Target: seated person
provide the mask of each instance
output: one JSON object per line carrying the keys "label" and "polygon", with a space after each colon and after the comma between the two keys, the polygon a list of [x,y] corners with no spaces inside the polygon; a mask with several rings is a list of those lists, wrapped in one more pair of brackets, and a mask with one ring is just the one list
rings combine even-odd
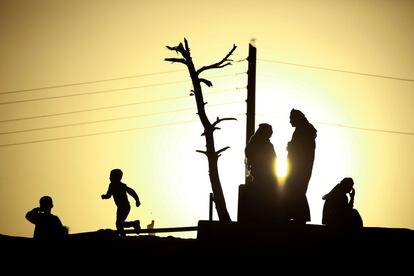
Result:
{"label": "seated person", "polygon": [[[354,183],[352,178],[346,177],[338,184],[327,194],[321,198],[325,201],[323,209],[322,223],[331,228],[337,229],[354,230],[359,229],[363,227],[363,222],[361,217],[358,211],[353,208],[354,203],[355,191],[353,187]],[[349,194],[349,200],[348,198],[347,194]]]}

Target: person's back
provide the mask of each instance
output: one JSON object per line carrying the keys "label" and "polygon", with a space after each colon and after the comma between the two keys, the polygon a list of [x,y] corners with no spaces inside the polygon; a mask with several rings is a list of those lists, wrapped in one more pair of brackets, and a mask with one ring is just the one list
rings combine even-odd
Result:
{"label": "person's back", "polygon": [[344,217],[349,210],[348,199],[345,193],[333,193],[332,195],[326,196],[324,200],[325,200],[323,210],[322,223],[326,225],[331,225],[338,224],[342,222]]}
{"label": "person's back", "polygon": [[61,238],[63,235],[63,226],[59,218],[56,216],[52,214],[39,214],[37,220],[36,227],[35,225],[34,238],[37,239],[54,239]]}
{"label": "person's back", "polygon": [[273,131],[271,126],[267,124],[260,124],[258,129],[254,135],[251,138],[248,144],[245,149],[245,152],[247,163],[248,168],[256,183],[256,185],[264,185],[268,184],[274,186],[276,181],[275,175],[276,155],[273,145],[269,140],[272,135]]}
{"label": "person's back", "polygon": [[249,176],[247,183],[246,198],[245,204],[249,205],[247,215],[248,221],[253,222],[266,223],[270,221],[272,222],[279,220],[280,212],[278,194],[278,188],[275,170],[276,166],[276,153],[273,145],[270,140],[273,133],[273,130],[271,125],[265,123],[260,124],[254,135],[250,139],[245,149],[245,153],[247,169]]}
{"label": "person's back", "polygon": [[252,175],[256,178],[261,180],[274,181],[274,176],[276,156],[272,143],[263,143],[263,144],[251,151],[247,156],[250,160],[252,171]]}

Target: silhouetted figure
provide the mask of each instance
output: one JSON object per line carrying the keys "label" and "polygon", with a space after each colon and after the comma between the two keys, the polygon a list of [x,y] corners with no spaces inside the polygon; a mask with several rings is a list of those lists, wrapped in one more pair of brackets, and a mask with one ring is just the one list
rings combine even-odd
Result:
{"label": "silhouetted figure", "polygon": [[67,227],[63,226],[58,216],[52,214],[51,210],[53,207],[53,199],[49,196],[44,196],[39,200],[40,206],[33,209],[26,214],[26,219],[35,225],[34,233],[33,238],[40,240],[55,240],[64,238],[68,233]]}
{"label": "silhouetted figure", "polygon": [[353,208],[354,203],[355,191],[353,187],[354,183],[352,178],[346,177],[338,184],[327,194],[321,198],[325,201],[323,209],[322,223],[331,228],[337,230],[357,230],[363,228],[363,223],[362,218],[357,210]]}
{"label": "silhouetted figure", "polygon": [[292,108],[290,115],[290,123],[295,129],[292,138],[287,147],[289,167],[289,173],[286,180],[285,189],[285,211],[288,220],[292,218],[295,222],[302,223],[306,223],[306,221],[310,221],[310,212],[308,202],[306,196],[309,181],[311,177],[313,167],[315,152],[315,140],[317,131],[301,111]]}
{"label": "silhouetted figure", "polygon": [[125,236],[124,227],[133,227],[138,234],[140,230],[140,221],[138,220],[127,222],[126,220],[130,211],[130,204],[128,200],[127,193],[134,198],[136,203],[136,207],[139,207],[141,203],[137,194],[133,189],[129,187],[124,183],[120,182],[124,173],[119,169],[113,169],[110,173],[110,182],[107,193],[101,196],[102,199],[108,199],[112,196],[117,207],[116,220],[116,227],[120,236]]}
{"label": "silhouetted figure", "polygon": [[254,217],[262,221],[274,219],[278,215],[277,204],[277,180],[275,172],[276,168],[276,153],[273,145],[270,141],[273,131],[271,125],[263,123],[259,125],[259,126],[255,133],[251,137],[245,149],[247,171],[249,176],[250,180],[247,184],[249,191],[249,198],[252,205],[251,207],[256,213]]}
{"label": "silhouetted figure", "polygon": [[274,184],[276,180],[275,174],[276,158],[276,153],[273,144],[269,141],[273,133],[272,126],[264,123],[260,124],[254,135],[252,135],[245,149],[246,161],[247,168],[252,179],[251,181],[257,185]]}

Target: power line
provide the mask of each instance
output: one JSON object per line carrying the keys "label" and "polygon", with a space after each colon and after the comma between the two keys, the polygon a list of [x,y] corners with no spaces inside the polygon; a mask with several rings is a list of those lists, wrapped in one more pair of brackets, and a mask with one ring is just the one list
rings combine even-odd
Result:
{"label": "power line", "polygon": [[[414,132],[395,131],[391,130],[377,129],[373,128],[359,127],[352,126],[335,123],[323,122],[319,121],[315,121],[312,123],[326,125],[344,128],[360,130],[375,132],[379,132],[386,133],[404,135],[414,135]],[[255,114],[259,116],[268,117],[282,119],[282,117],[280,116],[272,116],[261,114]],[[286,120],[288,120],[287,117]]]}
{"label": "power line", "polygon": [[183,69],[179,70],[174,70],[158,72],[157,72],[135,75],[121,77],[104,79],[90,81],[73,83],[57,85],[47,86],[34,88],[17,90],[6,91],[0,92],[1,95],[8,94],[25,92],[29,92],[48,89],[59,88],[73,86],[88,84],[104,82],[127,79],[143,77],[155,75],[159,75],[177,72],[186,71]]}
{"label": "power line", "polygon": [[[11,122],[25,120],[43,118],[65,115],[67,115],[81,113],[95,111],[111,109],[136,105],[152,103],[168,101],[187,98],[190,96],[176,96],[178,97],[173,97],[144,101],[136,102],[125,104],[107,106],[87,109],[78,110],[74,111],[64,112],[49,114],[34,116],[18,118],[10,119],[0,120],[0,123]],[[225,89],[217,90],[209,92],[208,93],[207,95],[214,94],[222,93],[230,91],[236,91],[241,89],[245,89],[245,87],[235,87],[237,88]]]}
{"label": "power line", "polygon": [[350,74],[366,76],[380,78],[396,80],[403,81],[414,82],[414,79],[411,79],[398,77],[383,75],[373,74],[369,73],[365,73],[353,71],[343,70],[332,68],[316,66],[301,64],[287,62],[283,61],[267,59],[258,59],[258,61],[268,62],[271,63],[275,63],[293,66],[308,68],[313,69],[323,70],[337,72]]}
{"label": "power line", "polygon": [[[197,122],[197,120],[193,120],[189,121],[185,121],[173,123],[160,124],[158,125],[144,127],[140,127],[118,130],[101,132],[88,134],[70,136],[62,137],[52,138],[37,140],[22,142],[13,143],[5,144],[0,144],[0,147],[14,146],[45,142],[57,141],[78,138],[88,137],[101,135],[118,133],[127,132],[138,130],[148,129],[162,127],[170,126],[179,125]],[[231,116],[238,116],[243,115],[245,114],[239,114]]]}
{"label": "power line", "polygon": [[[170,85],[172,84],[185,83],[190,81],[188,80],[181,80],[179,81],[174,81],[170,82],[158,83],[146,85],[137,86],[122,88],[111,89],[103,90],[88,92],[79,93],[64,95],[57,96],[53,96],[37,98],[21,100],[4,102],[0,102],[0,105],[13,104],[20,103],[37,101],[64,98],[80,96],[99,94],[109,93],[113,92],[130,90],[137,89],[153,87]],[[230,76],[234,76],[240,73],[231,73],[233,74],[229,74],[218,76],[214,76],[209,78],[225,78]]]}
{"label": "power line", "polygon": [[119,130],[112,131],[108,131],[95,133],[79,135],[70,136],[53,138],[44,139],[31,141],[14,143],[4,144],[0,144],[0,147],[12,146],[30,144],[34,143],[47,142],[53,141],[66,140],[76,138],[88,137],[93,136],[108,134],[126,132],[145,129],[161,127],[167,126],[184,124],[196,122],[196,120],[192,120],[194,121],[186,121],[175,123],[162,124],[153,126],[143,127],[132,128]]}
{"label": "power line", "polygon": [[344,128],[360,130],[375,132],[380,132],[393,134],[408,135],[414,135],[414,132],[395,131],[390,130],[378,129],[361,127],[357,127],[348,125],[339,124],[335,123],[321,122],[315,122],[316,124],[320,124],[334,126]]}
{"label": "power line", "polygon": [[38,98],[22,100],[13,101],[5,102],[0,102],[0,105],[13,104],[20,103],[37,101],[64,98],[80,96],[88,95],[101,94],[113,92],[130,90],[144,88],[160,86],[188,82],[186,81],[176,81],[174,82],[167,82],[163,83],[146,85],[129,87],[123,88],[111,89],[103,90],[88,92],[72,94],[66,95],[54,96]]}
{"label": "power line", "polygon": [[[11,94],[15,93],[30,92],[34,91],[50,89],[67,87],[74,86],[104,82],[122,80],[136,78],[151,76],[158,75],[162,75],[172,73],[187,71],[186,69],[181,69],[177,70],[172,70],[156,72],[140,74],[120,77],[111,78],[95,80],[90,81],[78,82],[63,84],[53,85],[40,87],[15,90],[4,91],[0,92],[0,95]],[[238,63],[248,60],[246,59],[248,58],[243,58],[245,59],[236,60],[233,62]]]}
{"label": "power line", "polygon": [[[194,108],[182,108],[184,109],[179,109],[167,111],[152,113],[136,115],[118,117],[116,118],[105,119],[92,121],[81,122],[62,125],[59,125],[44,127],[28,129],[14,131],[4,132],[0,132],[0,135],[6,135],[20,133],[36,131],[52,129],[76,126],[92,124],[106,122],[130,119],[158,115],[174,113],[186,111],[194,110]],[[233,104],[238,103],[242,103],[242,101],[230,101],[232,102],[226,102],[217,104],[213,104],[209,106],[212,107]]]}
{"label": "power line", "polygon": [[238,63],[243,62],[248,60],[248,58],[241,58],[243,59],[235,60],[233,61],[236,63]]}

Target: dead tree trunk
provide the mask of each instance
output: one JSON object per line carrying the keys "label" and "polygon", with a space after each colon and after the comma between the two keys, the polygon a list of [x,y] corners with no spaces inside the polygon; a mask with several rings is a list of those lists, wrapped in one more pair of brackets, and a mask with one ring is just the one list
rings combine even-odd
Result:
{"label": "dead tree trunk", "polygon": [[196,70],[191,56],[187,40],[184,38],[184,46],[181,42],[178,46],[173,47],[167,46],[169,50],[175,51],[182,56],[179,58],[166,58],[165,61],[184,63],[187,67],[192,81],[193,88],[191,96],[195,96],[198,114],[199,117],[204,128],[204,133],[201,135],[205,136],[206,144],[206,151],[198,150],[196,151],[206,155],[208,159],[209,173],[210,180],[214,197],[215,204],[218,215],[220,221],[227,222],[232,221],[227,210],[226,204],[219,176],[217,162],[222,152],[228,149],[230,147],[225,147],[217,151],[216,152],[214,141],[214,131],[221,128],[216,126],[221,122],[227,120],[237,120],[234,118],[217,118],[215,122],[211,123],[206,115],[205,108],[206,102],[204,102],[201,84],[202,82],[210,88],[212,85],[211,81],[200,77],[201,73],[207,70],[221,68],[231,65],[232,60],[228,59],[237,47],[235,45],[221,61],[210,65],[201,67],[200,69]]}

